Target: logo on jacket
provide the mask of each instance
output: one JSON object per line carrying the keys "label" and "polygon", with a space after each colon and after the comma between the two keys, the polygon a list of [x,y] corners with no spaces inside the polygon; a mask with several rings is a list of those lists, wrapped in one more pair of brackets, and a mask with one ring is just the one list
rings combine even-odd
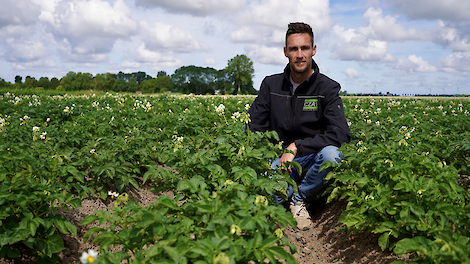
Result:
{"label": "logo on jacket", "polygon": [[317,111],[318,109],[318,99],[307,99],[304,101],[303,110],[304,111]]}

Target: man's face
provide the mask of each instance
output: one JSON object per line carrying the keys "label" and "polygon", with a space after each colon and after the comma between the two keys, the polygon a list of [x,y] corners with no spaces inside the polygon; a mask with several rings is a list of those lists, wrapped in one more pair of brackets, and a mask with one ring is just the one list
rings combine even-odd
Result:
{"label": "man's face", "polygon": [[296,33],[288,36],[286,44],[286,47],[284,47],[284,53],[287,58],[288,56],[290,66],[292,71],[296,73],[310,73],[312,65],[312,58],[316,52],[316,45],[312,46],[311,36],[307,33]]}

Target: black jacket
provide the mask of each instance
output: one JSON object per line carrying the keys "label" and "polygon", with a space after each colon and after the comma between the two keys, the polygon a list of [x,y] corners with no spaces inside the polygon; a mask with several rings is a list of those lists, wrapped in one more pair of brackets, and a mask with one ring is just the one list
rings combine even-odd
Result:
{"label": "black jacket", "polygon": [[339,96],[340,86],[337,82],[320,73],[317,65],[312,59],[312,66],[314,73],[296,89],[295,93],[292,93],[292,85],[290,81],[290,65],[286,66],[283,73],[273,75],[265,78],[262,83],[258,95],[249,109],[250,118],[249,129],[253,131],[260,131],[275,130],[286,147],[292,142],[296,143],[298,157],[318,152],[327,145],[339,146],[350,141],[350,134],[343,108],[343,103]]}

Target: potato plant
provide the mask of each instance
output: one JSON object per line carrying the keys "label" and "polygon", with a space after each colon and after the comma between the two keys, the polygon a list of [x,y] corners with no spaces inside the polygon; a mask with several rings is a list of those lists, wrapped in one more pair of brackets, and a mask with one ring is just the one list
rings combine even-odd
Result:
{"label": "potato plant", "polygon": [[[276,132],[254,133],[247,130],[247,110],[254,96],[134,95],[125,94],[19,95],[3,91],[0,103],[0,258],[18,258],[25,248],[41,263],[57,263],[57,255],[63,248],[62,234],[76,235],[76,227],[58,212],[60,208],[79,208],[82,199],[97,196],[108,200],[108,193],[121,193],[112,212],[98,211],[83,220],[83,225],[95,222],[108,225],[91,228],[84,237],[99,246],[100,253],[85,255],[98,263],[244,263],[251,262],[294,263],[295,247],[283,236],[282,229],[297,225],[291,214],[273,202],[271,194],[284,195],[288,184],[295,184],[284,170],[270,170],[270,161],[282,154]],[[340,165],[328,164],[334,171],[328,175],[329,199],[345,199],[349,204],[340,219],[348,233],[364,231],[380,234],[379,245],[398,254],[416,252],[416,263],[469,263],[469,232],[467,227],[470,222],[468,184],[459,179],[469,173],[469,104],[467,98],[368,98],[344,97],[343,101],[353,137],[351,143],[341,146],[345,159]],[[150,185],[153,191],[173,192],[173,198],[164,195],[148,207],[142,207],[124,195],[126,191],[140,188],[143,184]],[[118,250],[110,251],[111,246],[120,246]]]}

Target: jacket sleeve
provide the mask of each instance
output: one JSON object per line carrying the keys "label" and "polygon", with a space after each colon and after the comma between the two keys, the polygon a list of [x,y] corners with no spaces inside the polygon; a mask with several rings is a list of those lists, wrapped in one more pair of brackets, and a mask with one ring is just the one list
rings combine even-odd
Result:
{"label": "jacket sleeve", "polygon": [[262,83],[258,95],[255,99],[250,108],[248,112],[250,116],[250,121],[248,125],[250,130],[254,132],[258,131],[263,133],[269,129],[269,115],[271,106],[270,105],[270,91],[265,78]]}
{"label": "jacket sleeve", "polygon": [[295,143],[298,150],[297,156],[302,156],[318,152],[325,147],[331,145],[340,147],[342,143],[349,143],[351,136],[345,115],[341,98],[339,95],[340,85],[338,84],[334,87],[330,87],[325,98],[325,106],[323,110],[323,117],[325,118],[326,124],[325,130],[320,134],[311,137],[295,140]]}

